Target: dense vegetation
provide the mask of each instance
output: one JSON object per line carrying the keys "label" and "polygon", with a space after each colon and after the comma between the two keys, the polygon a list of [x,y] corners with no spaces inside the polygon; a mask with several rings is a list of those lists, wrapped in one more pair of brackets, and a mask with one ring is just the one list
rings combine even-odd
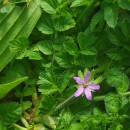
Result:
{"label": "dense vegetation", "polygon": [[[0,0],[0,130],[84,130],[128,130],[130,127],[130,101],[129,97],[130,93],[130,86],[129,82],[130,72],[130,5],[130,0],[29,0],[22,1],[18,0],[6,0],[2,1]],[[93,84],[98,88],[94,88]],[[79,89],[78,93],[74,93]],[[84,75],[86,78],[83,80]]]}

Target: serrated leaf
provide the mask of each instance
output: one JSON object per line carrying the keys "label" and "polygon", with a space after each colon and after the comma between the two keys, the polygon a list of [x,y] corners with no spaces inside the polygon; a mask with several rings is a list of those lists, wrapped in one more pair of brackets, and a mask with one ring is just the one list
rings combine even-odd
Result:
{"label": "serrated leaf", "polygon": [[0,99],[4,98],[6,95],[7,94],[14,88],[18,86],[16,85],[18,85],[28,79],[28,77],[22,77],[24,78],[20,78],[9,83],[3,84],[0,85]]}
{"label": "serrated leaf", "polygon": [[44,11],[50,14],[55,14],[56,12],[54,8],[46,2],[45,1],[41,1],[40,4]]}
{"label": "serrated leaf", "polygon": [[117,21],[118,17],[117,7],[116,7],[112,5],[106,5],[104,8],[104,18],[106,21],[109,27],[110,26],[112,28],[113,28],[117,25]]}
{"label": "serrated leaf", "polygon": [[57,53],[56,54],[55,59],[56,61],[61,67],[68,68],[72,67],[73,57],[70,55],[64,52],[63,53],[59,52]]}
{"label": "serrated leaf", "polygon": [[67,130],[68,127],[69,129],[69,127],[71,124],[74,117],[73,116],[70,112],[68,112],[62,111],[61,115],[60,116],[59,123],[58,121],[57,127],[58,129],[62,129],[65,125]]}
{"label": "serrated leaf", "polygon": [[78,34],[78,42],[80,47],[82,51],[87,49],[88,51],[88,46],[91,46],[93,43],[94,45],[94,43],[97,39],[97,37],[92,33],[88,33],[88,34],[81,32]]}
{"label": "serrated leaf", "polygon": [[40,83],[40,86],[38,90],[40,92],[43,94],[48,95],[57,91],[58,91],[58,88],[56,84],[56,76],[55,78],[54,74],[52,70],[46,70],[45,72],[40,74],[38,82],[39,85]]}
{"label": "serrated leaf", "polygon": [[65,31],[70,29],[71,28],[75,27],[75,22],[71,15],[69,14],[70,15],[66,14],[67,15],[63,14],[59,14],[61,15],[57,15],[53,16],[53,25],[55,29],[55,30],[60,31]]}
{"label": "serrated leaf", "polygon": [[22,96],[24,97],[34,95],[32,94],[36,93],[36,90],[34,88],[30,87],[26,87],[26,89],[25,87],[21,93]]}
{"label": "serrated leaf", "polygon": [[10,46],[9,46],[11,51],[13,52],[17,52],[17,56],[16,57],[17,59],[21,59],[25,57],[27,52],[29,48],[29,42],[26,38],[22,37],[20,39],[16,39],[12,41],[11,42]]}
{"label": "serrated leaf", "polygon": [[4,103],[0,104],[0,118],[7,123],[13,123],[17,121],[21,118],[22,110],[22,109],[21,105],[15,102],[12,102],[8,103]]}
{"label": "serrated leaf", "polygon": [[21,106],[22,104],[22,110],[24,111],[30,108],[31,108],[32,104],[32,102],[30,101],[22,101]]}
{"label": "serrated leaf", "polygon": [[122,75],[121,77],[122,73],[122,72],[116,68],[112,68],[108,70],[105,72],[105,78],[107,79],[107,83],[112,86],[115,87],[117,83],[119,83],[121,81]]}
{"label": "serrated leaf", "polygon": [[95,30],[94,29],[103,18],[103,11],[100,11],[96,13],[93,17],[90,24],[91,31]]}
{"label": "serrated leaf", "polygon": [[76,58],[74,63],[77,65],[81,66],[82,67],[92,67],[96,65],[97,61],[96,62],[96,57],[94,56],[85,56],[80,54],[77,58]]}
{"label": "serrated leaf", "polygon": [[118,24],[120,27],[123,33],[126,37],[130,37],[130,26],[129,28],[130,20],[130,16],[127,14],[123,14],[121,15],[120,16],[118,22]]}
{"label": "serrated leaf", "polygon": [[119,97],[117,96],[119,95],[111,94],[112,93],[108,94],[105,96],[104,102],[105,100],[105,105],[107,113],[109,114],[114,113],[118,113],[118,112],[121,107],[121,102]]}
{"label": "serrated leaf", "polygon": [[122,59],[123,58],[122,54],[123,55],[121,52],[120,48],[113,48],[111,49],[106,53],[108,57],[114,60],[118,61]]}
{"label": "serrated leaf", "polygon": [[63,72],[59,77],[57,80],[57,85],[61,93],[62,92],[63,92],[67,86],[70,79],[70,75],[69,72]]}
{"label": "serrated leaf", "polygon": [[42,32],[44,34],[54,34],[55,30],[54,31],[52,20],[50,16],[51,15],[45,14],[43,14],[43,15],[38,22],[37,26],[38,30]]}
{"label": "serrated leaf", "polygon": [[66,37],[64,43],[63,44],[64,48],[70,55],[74,55],[74,56],[78,55],[78,48],[72,37]]}
{"label": "serrated leaf", "polygon": [[59,90],[57,86],[54,84],[43,84],[42,86],[41,84],[38,90],[40,92],[45,95],[48,95],[58,91]]}
{"label": "serrated leaf", "polygon": [[47,96],[48,95],[44,95],[42,99],[42,107],[41,111],[43,114],[47,114],[52,111],[54,110],[52,109],[54,109],[56,105],[56,101],[54,99],[51,95]]}
{"label": "serrated leaf", "polygon": [[130,10],[130,1],[128,0],[117,0],[117,2],[119,6],[120,7],[124,9]]}
{"label": "serrated leaf", "polygon": [[121,31],[116,29],[113,30],[112,28],[110,31],[109,30],[107,34],[109,39],[114,45],[118,46],[122,46],[125,39],[124,36],[123,36]]}
{"label": "serrated leaf", "polygon": [[53,42],[49,40],[43,40],[45,41],[41,41],[37,43],[37,46],[40,51],[44,54],[47,55],[51,55],[53,51],[52,52],[53,47],[52,49],[53,43]]}
{"label": "serrated leaf", "polygon": [[127,75],[123,73],[121,76],[121,78],[120,82],[116,84],[116,89],[118,93],[123,93],[128,91],[129,87],[129,79]]}
{"label": "serrated leaf", "polygon": [[42,60],[42,58],[41,53],[40,53],[37,51],[28,50],[25,56],[26,57],[27,57],[31,60]]}
{"label": "serrated leaf", "polygon": [[129,120],[130,118],[130,102],[128,102],[128,103],[124,105],[120,111],[121,116],[122,115],[125,115]]}
{"label": "serrated leaf", "polygon": [[80,51],[81,54],[86,55],[96,55],[97,53],[97,51],[95,47],[91,46],[89,47],[88,47],[85,49]]}

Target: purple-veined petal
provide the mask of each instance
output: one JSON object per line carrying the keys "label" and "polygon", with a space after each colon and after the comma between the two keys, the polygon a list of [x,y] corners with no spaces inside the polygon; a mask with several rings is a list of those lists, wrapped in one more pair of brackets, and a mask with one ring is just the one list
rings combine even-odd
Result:
{"label": "purple-veined petal", "polygon": [[95,84],[89,84],[88,87],[89,88],[93,90],[99,90],[100,88],[100,86]]}
{"label": "purple-veined petal", "polygon": [[82,83],[83,85],[83,80],[79,77],[73,77],[73,78],[77,83],[81,85]]}
{"label": "purple-veined petal", "polygon": [[78,89],[74,94],[75,98],[76,97],[80,96],[83,92],[84,91],[84,87],[83,86],[79,88]]}
{"label": "purple-veined petal", "polygon": [[90,77],[90,71],[88,71],[84,78],[84,81],[87,82],[88,82],[88,81]]}
{"label": "purple-veined petal", "polygon": [[92,94],[90,89],[89,88],[85,88],[85,93],[86,97],[88,100],[92,100]]}

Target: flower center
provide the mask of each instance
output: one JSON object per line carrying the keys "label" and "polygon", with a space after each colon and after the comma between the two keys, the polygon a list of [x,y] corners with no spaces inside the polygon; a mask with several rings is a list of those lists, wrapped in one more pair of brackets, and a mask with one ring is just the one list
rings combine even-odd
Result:
{"label": "flower center", "polygon": [[89,83],[88,82],[84,82],[83,85],[84,88],[87,88]]}

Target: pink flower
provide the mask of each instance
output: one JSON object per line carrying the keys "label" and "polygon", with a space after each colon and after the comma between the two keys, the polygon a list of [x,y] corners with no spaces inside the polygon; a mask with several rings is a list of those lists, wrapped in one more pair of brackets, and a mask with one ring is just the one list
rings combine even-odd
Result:
{"label": "pink flower", "polygon": [[98,90],[100,89],[100,86],[92,83],[90,81],[89,83],[90,75],[90,71],[88,71],[84,78],[84,80],[83,80],[79,77],[73,77],[73,78],[80,86],[76,92],[74,94],[75,97],[77,97],[81,95],[83,93],[85,93],[86,97],[88,100],[92,100],[92,95],[91,91]]}

